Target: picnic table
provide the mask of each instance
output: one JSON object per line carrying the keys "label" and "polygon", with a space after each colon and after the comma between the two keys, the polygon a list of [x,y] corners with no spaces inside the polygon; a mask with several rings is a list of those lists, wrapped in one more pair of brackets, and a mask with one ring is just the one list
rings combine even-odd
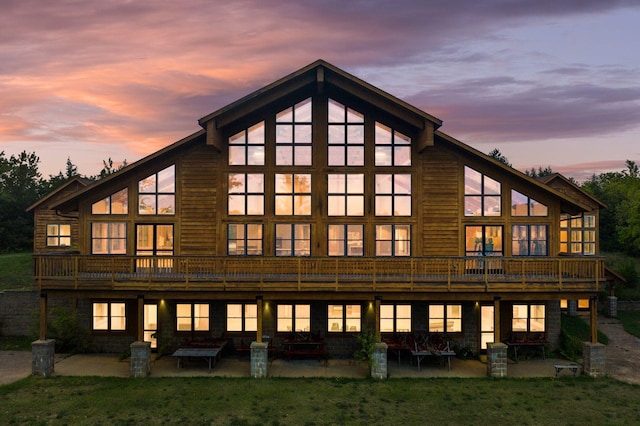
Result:
{"label": "picnic table", "polygon": [[178,358],[178,370],[184,365],[184,361],[188,358],[202,358],[208,361],[208,371],[211,372],[212,366],[215,367],[216,360],[220,359],[222,351],[226,344],[226,342],[215,342],[211,346],[197,345],[188,345],[182,346],[172,354],[172,356]]}

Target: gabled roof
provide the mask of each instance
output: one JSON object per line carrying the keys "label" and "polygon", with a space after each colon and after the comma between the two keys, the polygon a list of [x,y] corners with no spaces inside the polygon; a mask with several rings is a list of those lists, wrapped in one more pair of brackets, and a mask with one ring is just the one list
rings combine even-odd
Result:
{"label": "gabled roof", "polygon": [[606,208],[606,205],[589,193],[564,176],[559,173],[553,173],[553,174],[536,178],[541,182],[551,186],[555,182],[559,182],[563,186],[571,188],[573,190],[578,192],[582,195],[596,204],[601,208]]}
{"label": "gabled roof", "polygon": [[[53,198],[57,195],[63,192],[71,186],[75,184],[79,185],[82,188],[86,187],[92,183],[91,179],[87,179],[79,176],[74,176],[62,185],[49,193],[45,196],[37,201],[26,209],[27,213],[35,209],[39,206],[45,203]],[[77,190],[73,195],[78,192]]]}

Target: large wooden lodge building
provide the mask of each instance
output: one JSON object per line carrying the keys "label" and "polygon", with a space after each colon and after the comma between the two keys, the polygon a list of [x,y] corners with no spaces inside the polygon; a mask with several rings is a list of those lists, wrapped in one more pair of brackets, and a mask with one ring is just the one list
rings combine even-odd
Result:
{"label": "large wooden lodge building", "polygon": [[439,131],[442,121],[324,61],[317,61],[199,120],[202,129],[93,184],[76,178],[31,207],[35,218],[35,285],[41,294],[41,338],[45,338],[53,300],[72,299],[80,326],[90,332],[93,345],[102,352],[122,352],[134,341],[149,341],[152,348],[170,352],[189,339],[223,337],[238,345],[268,336],[276,347],[293,333],[323,338],[329,356],[351,357],[359,332],[374,331],[383,337],[399,333],[443,333],[458,347],[481,353],[490,342],[502,342],[514,332],[543,333],[552,347],[559,344],[561,302],[590,299],[593,314],[595,298],[605,285],[604,262],[598,255],[598,209],[604,206],[559,175],[536,180]]}

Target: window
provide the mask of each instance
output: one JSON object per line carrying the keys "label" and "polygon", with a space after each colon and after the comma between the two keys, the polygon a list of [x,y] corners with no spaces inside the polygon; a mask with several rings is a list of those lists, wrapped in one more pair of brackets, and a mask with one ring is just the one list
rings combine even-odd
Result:
{"label": "window", "polygon": [[171,215],[175,214],[175,166],[173,165],[162,170],[139,181],[138,186],[138,212],[142,215]]}
{"label": "window", "polygon": [[497,181],[465,165],[465,216],[501,216],[501,184]]}
{"label": "window", "polygon": [[228,215],[264,215],[264,175],[260,173],[230,173],[228,176]]}
{"label": "window", "polygon": [[380,305],[380,332],[412,332],[411,321],[411,305]]}
{"label": "window", "polygon": [[69,247],[71,244],[71,224],[47,224],[46,231],[47,229],[47,247]]}
{"label": "window", "polygon": [[95,222],[91,224],[92,254],[126,254],[126,223],[120,222]]}
{"label": "window", "polygon": [[[141,256],[172,256],[174,247],[173,234],[173,224],[136,224],[136,255]],[[162,269],[173,268],[173,258],[163,259],[142,258],[136,260],[137,269],[154,267]]]}
{"label": "window", "polygon": [[513,190],[511,192],[511,216],[548,216],[548,210],[547,206],[517,191]]}
{"label": "window", "polygon": [[513,305],[512,326],[512,332],[545,332],[545,305],[530,304],[532,305],[524,304],[517,305]]}
{"label": "window", "polygon": [[265,135],[264,122],[261,122],[230,137],[228,141],[229,145],[228,164],[233,166],[238,165],[265,165]]}
{"label": "window", "polygon": [[503,254],[502,226],[466,226],[466,249],[465,247],[466,256],[502,256]]}
{"label": "window", "polygon": [[286,304],[284,305],[278,305],[277,310],[277,332],[310,332],[310,304],[300,304],[294,305]]}
{"label": "window", "polygon": [[364,142],[364,115],[329,98],[328,107],[328,166],[363,166],[365,149]]}
{"label": "window", "polygon": [[228,242],[227,251],[228,255],[238,256],[249,255],[263,255],[263,224],[228,224]]}
{"label": "window", "polygon": [[328,331],[332,333],[335,332],[361,332],[361,305],[328,305]]}
{"label": "window", "polygon": [[429,307],[428,326],[429,332],[436,332],[451,333],[462,332],[462,305],[430,305]]}
{"label": "window", "polygon": [[328,182],[328,216],[364,216],[364,174],[329,174],[327,178]]}
{"label": "window", "polygon": [[200,304],[180,303],[176,305],[176,320],[177,322],[176,331],[209,331],[209,304]]}
{"label": "window", "polygon": [[128,189],[125,188],[108,196],[99,201],[92,204],[92,214],[128,214]]}
{"label": "window", "polygon": [[404,135],[376,121],[375,126],[375,166],[411,166],[411,139]]}
{"label": "window", "polygon": [[330,224],[328,227],[328,256],[364,256],[364,251],[363,250],[364,228],[362,224],[355,224],[351,225],[341,224]]}
{"label": "window", "polygon": [[93,330],[112,331],[122,331],[126,330],[126,311],[124,302],[103,302],[97,303],[93,303]]}
{"label": "window", "polygon": [[376,225],[376,256],[410,256],[411,237],[410,236],[410,225],[389,224],[387,225]]}
{"label": "window", "polygon": [[564,215],[560,223],[560,252],[565,253],[571,252],[573,254],[594,255],[596,250],[596,216],[589,214],[580,215],[571,217]]}
{"label": "window", "polygon": [[281,166],[285,165],[306,166],[312,165],[312,106],[311,97],[301,102],[276,114],[276,165]]}
{"label": "window", "polygon": [[311,215],[311,174],[275,174],[275,215]]}
{"label": "window", "polygon": [[411,216],[411,174],[375,174],[375,216]]}
{"label": "window", "polygon": [[227,304],[227,331],[234,332],[232,331],[253,332],[257,331],[257,304]]}
{"label": "window", "polygon": [[512,230],[512,256],[545,256],[548,254],[547,235],[547,225],[513,225]]}
{"label": "window", "polygon": [[310,232],[311,228],[311,224],[276,224],[275,229],[276,233],[275,250],[275,256],[310,256],[311,238]]}

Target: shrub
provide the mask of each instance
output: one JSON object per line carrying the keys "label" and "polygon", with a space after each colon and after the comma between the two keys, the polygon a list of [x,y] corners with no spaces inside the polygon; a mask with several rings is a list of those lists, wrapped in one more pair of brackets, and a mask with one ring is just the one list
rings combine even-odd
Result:
{"label": "shrub", "polygon": [[80,328],[77,321],[75,314],[68,309],[64,308],[59,308],[52,310],[52,319],[49,323],[48,336],[56,340],[56,351],[66,353],[84,353],[92,351],[90,336],[87,331]]}

